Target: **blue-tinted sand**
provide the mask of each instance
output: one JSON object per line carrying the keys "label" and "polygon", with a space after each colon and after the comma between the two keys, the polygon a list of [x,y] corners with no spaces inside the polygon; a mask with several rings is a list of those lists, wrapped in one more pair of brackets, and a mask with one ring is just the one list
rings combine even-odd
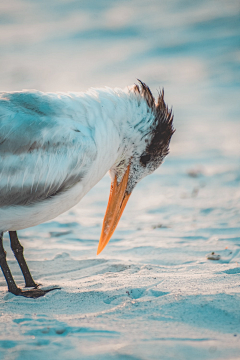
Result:
{"label": "blue-tinted sand", "polygon": [[[158,171],[138,184],[131,197],[113,238],[100,256],[96,256],[102,221],[108,201],[110,182],[108,175],[90,191],[78,206],[51,222],[18,232],[25,249],[25,255],[35,280],[45,286],[58,285],[62,290],[56,290],[39,299],[27,299],[7,293],[5,280],[0,273],[0,360],[236,360],[240,358],[240,102],[240,8],[238,0],[206,0],[198,1],[174,0],[96,1],[60,0],[43,1],[9,0],[0,4],[0,90],[38,89],[44,91],[84,91],[91,87],[125,87],[140,79],[148,84],[156,97],[159,89],[164,87],[166,103],[173,108],[176,132],[170,145],[170,154]],[[19,285],[24,285],[22,276],[10,249],[7,233],[4,240],[10,267]],[[222,257],[217,261],[207,260],[206,256],[214,252]]]}

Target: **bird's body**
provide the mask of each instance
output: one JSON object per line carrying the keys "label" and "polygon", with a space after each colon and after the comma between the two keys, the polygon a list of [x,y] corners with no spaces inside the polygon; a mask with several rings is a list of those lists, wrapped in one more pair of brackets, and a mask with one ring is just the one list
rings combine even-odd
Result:
{"label": "bird's body", "polygon": [[[36,91],[8,92],[0,92],[0,234],[7,231],[11,232],[33,226],[54,218],[77,204],[82,198],[109,170],[113,185],[110,197],[119,198],[119,204],[113,200],[109,210],[110,218],[102,235],[104,238],[107,232],[112,233],[115,228],[132,190],[138,181],[159,166],[168,150],[168,146],[172,133],[172,118],[163,100],[163,93],[159,99],[159,106],[155,105],[149,89],[142,83],[142,90],[137,86],[124,89],[93,89],[85,93],[44,93]],[[105,240],[101,250],[109,240]],[[158,137],[162,130],[162,137]],[[114,194],[116,188],[119,192]]]}
{"label": "bird's body", "polygon": [[[118,115],[116,109],[121,101],[112,90],[97,90],[84,94],[48,94],[34,91],[26,92],[2,93],[0,100],[0,154],[1,158],[0,167],[0,231],[17,230],[36,225],[55,217],[77,204],[86,193],[104,176],[114,163],[118,155],[121,140],[118,118],[122,116],[125,109],[121,108]],[[119,96],[126,95],[123,91]]]}

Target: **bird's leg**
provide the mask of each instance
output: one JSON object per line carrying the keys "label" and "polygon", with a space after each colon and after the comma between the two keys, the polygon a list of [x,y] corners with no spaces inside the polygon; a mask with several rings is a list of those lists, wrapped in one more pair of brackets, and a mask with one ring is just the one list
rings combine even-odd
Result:
{"label": "bird's leg", "polygon": [[[0,265],[8,286],[8,291],[14,294],[14,295],[18,295],[30,298],[37,298],[43,296],[47,293],[53,290],[59,289],[61,289],[56,287],[49,289],[45,290],[41,289],[35,287],[34,289],[30,290],[25,290],[25,291],[18,287],[17,286],[13,278],[10,270],[7,263],[6,258],[6,253],[3,247],[3,234],[4,233],[0,232]],[[15,248],[15,252],[16,250],[15,244],[19,244],[21,246],[17,247],[23,249],[21,245],[18,240],[17,235],[14,231],[10,233],[15,233],[15,237],[13,241],[14,246],[13,244],[12,246],[12,240],[10,236],[12,249]],[[22,257],[25,264],[29,274],[36,287],[37,285],[33,280],[30,273],[28,269],[25,261],[22,254]],[[22,270],[21,262],[21,258],[19,261],[19,258],[15,255],[19,264]],[[26,283],[27,285],[27,281],[26,279]],[[24,270],[25,272],[25,267]]]}
{"label": "bird's leg", "polygon": [[39,285],[35,283],[35,282],[32,277],[24,257],[23,254],[23,247],[19,241],[16,231],[9,231],[10,241],[11,245],[11,248],[20,267],[25,280],[25,283],[26,287],[32,287],[37,288]]}
{"label": "bird's leg", "polygon": [[0,265],[5,278],[7,283],[9,292],[14,293],[12,294],[18,295],[21,293],[21,289],[17,287],[17,286],[13,278],[10,270],[7,263],[6,258],[6,253],[3,247],[3,233],[0,233]]}
{"label": "bird's leg", "polygon": [[20,295],[26,297],[33,298],[37,298],[43,296],[47,293],[51,291],[57,289],[61,289],[56,287],[49,289],[45,290],[41,289],[38,288],[39,285],[35,283],[28,268],[27,264],[23,255],[23,247],[20,243],[18,239],[17,232],[15,231],[9,231],[10,240],[11,244],[11,248],[21,269],[23,275],[25,280],[26,287],[34,287],[34,289],[30,290],[25,290],[25,291],[17,287],[18,291],[17,293],[16,293],[10,290],[8,290],[12,292],[16,295]]}

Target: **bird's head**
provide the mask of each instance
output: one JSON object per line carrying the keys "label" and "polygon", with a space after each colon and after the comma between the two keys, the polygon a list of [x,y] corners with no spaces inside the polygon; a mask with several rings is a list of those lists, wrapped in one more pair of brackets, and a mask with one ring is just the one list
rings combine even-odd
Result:
{"label": "bird's head", "polygon": [[171,110],[170,111],[164,101],[164,90],[161,91],[156,102],[148,86],[139,80],[140,85],[135,85],[128,90],[130,94],[134,99],[134,105],[136,108],[136,115],[138,119],[131,122],[131,119],[128,120],[128,130],[123,141],[122,148],[118,158],[110,170],[110,175],[112,180],[109,199],[107,208],[103,223],[102,231],[97,252],[98,255],[105,247],[109,241],[115,230],[134,187],[141,179],[155,171],[162,163],[165,157],[169,152],[169,143],[174,132],[173,125],[173,116]]}

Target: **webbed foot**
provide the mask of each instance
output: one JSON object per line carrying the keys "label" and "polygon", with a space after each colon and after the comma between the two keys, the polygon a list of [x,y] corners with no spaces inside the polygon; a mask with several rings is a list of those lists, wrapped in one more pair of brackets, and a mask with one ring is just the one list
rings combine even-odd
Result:
{"label": "webbed foot", "polygon": [[48,289],[41,289],[37,287],[29,290],[25,290],[19,289],[20,291],[15,295],[22,296],[29,298],[36,298],[44,296],[47,293],[54,290],[61,289],[60,287],[55,287]]}

